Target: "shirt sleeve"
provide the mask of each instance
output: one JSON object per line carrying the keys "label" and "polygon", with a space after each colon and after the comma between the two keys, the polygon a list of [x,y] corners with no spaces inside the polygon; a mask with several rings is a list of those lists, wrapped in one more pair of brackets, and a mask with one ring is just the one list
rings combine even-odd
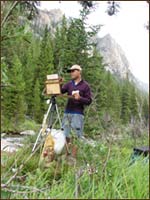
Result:
{"label": "shirt sleeve", "polygon": [[85,105],[90,105],[92,101],[92,96],[91,91],[89,86],[87,86],[84,94],[84,97],[81,96],[80,98],[80,102],[81,102]]}
{"label": "shirt sleeve", "polygon": [[61,87],[61,93],[63,94],[67,92],[68,92],[68,84],[67,83],[62,86]]}

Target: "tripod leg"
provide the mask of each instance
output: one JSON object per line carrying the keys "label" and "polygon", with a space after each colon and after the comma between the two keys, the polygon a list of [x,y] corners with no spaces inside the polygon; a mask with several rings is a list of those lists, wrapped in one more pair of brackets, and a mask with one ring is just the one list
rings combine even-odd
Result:
{"label": "tripod leg", "polygon": [[35,143],[34,144],[33,149],[32,147],[32,152],[34,152],[36,146],[42,132],[42,128],[39,133]]}
{"label": "tripod leg", "polygon": [[51,110],[48,124],[48,128],[52,129],[53,117],[55,109],[55,105],[52,105],[52,109]]}
{"label": "tripod leg", "polygon": [[48,110],[46,114],[45,121],[46,123],[46,120],[52,107],[52,103],[50,103]]}
{"label": "tripod leg", "polygon": [[56,110],[58,117],[60,125],[60,127],[62,127],[62,123],[60,118],[60,114],[59,113],[57,104],[54,106],[56,106]]}
{"label": "tripod leg", "polygon": [[43,129],[46,123],[46,120],[51,109],[52,105],[53,104],[50,104],[46,114],[45,113],[43,121],[42,126],[38,135],[35,143],[33,147],[32,152],[34,152],[35,148],[40,137]]}
{"label": "tripod leg", "polygon": [[[62,126],[62,124],[59,112],[57,104],[56,105],[56,110],[58,117],[60,125],[61,128]],[[67,141],[66,142],[65,144],[67,153],[69,155],[72,153],[70,153]]]}

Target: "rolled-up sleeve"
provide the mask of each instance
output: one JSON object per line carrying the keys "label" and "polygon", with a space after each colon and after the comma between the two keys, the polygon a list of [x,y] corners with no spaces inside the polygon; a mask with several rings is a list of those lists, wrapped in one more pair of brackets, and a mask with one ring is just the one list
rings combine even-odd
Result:
{"label": "rolled-up sleeve", "polygon": [[92,96],[91,91],[89,86],[87,86],[85,90],[84,96],[82,97],[81,95],[80,99],[80,103],[81,102],[85,105],[90,105],[92,102]]}

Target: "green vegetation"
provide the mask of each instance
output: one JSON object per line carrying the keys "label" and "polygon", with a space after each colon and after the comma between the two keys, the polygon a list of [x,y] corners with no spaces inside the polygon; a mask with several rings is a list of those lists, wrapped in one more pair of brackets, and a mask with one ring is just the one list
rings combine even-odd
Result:
{"label": "green vegetation", "polygon": [[[65,152],[52,163],[50,168],[46,169],[42,169],[38,168],[41,149],[35,153],[27,163],[24,162],[30,155],[36,136],[29,137],[25,142],[25,146],[15,154],[9,154],[2,152],[2,184],[5,184],[13,175],[18,167],[23,163],[23,167],[11,182],[7,186],[2,188],[2,198],[9,199],[20,199],[77,198],[131,198],[148,199],[148,194],[149,186],[148,182],[149,174],[148,162],[143,161],[142,157],[132,165],[129,165],[133,147],[137,145],[148,145],[147,134],[147,130],[149,118],[148,111],[149,107],[148,100],[148,95],[138,90],[135,85],[126,78],[125,80],[120,80],[109,72],[105,70],[102,57],[96,49],[96,45],[91,41],[92,37],[96,35],[100,27],[95,26],[87,28],[86,19],[91,10],[85,9],[81,10],[80,18],[67,20],[64,15],[60,26],[57,26],[55,34],[52,34],[47,26],[39,36],[29,29],[29,21],[32,15],[26,11],[34,8],[34,2],[27,4],[29,1],[17,3],[7,19],[8,20],[4,20],[11,3],[7,1],[3,3],[2,16],[3,23],[2,30],[2,51],[1,55],[2,77],[2,83],[6,87],[2,87],[1,94],[2,103],[1,104],[1,128],[2,132],[19,132],[27,129],[31,129],[38,132],[47,106],[45,101],[46,99],[42,94],[44,87],[44,83],[47,74],[57,73],[65,78],[65,82],[69,81],[70,76],[66,73],[66,69],[75,63],[81,65],[83,69],[83,78],[88,81],[91,87],[93,95],[93,103],[85,110],[85,136],[92,139],[97,142],[95,147],[74,139],[74,142],[78,147],[77,163],[68,161],[64,156]],[[62,115],[67,99],[56,98]],[[19,15],[24,15],[25,24],[19,24]],[[87,164],[95,170],[94,174],[89,174],[88,168]],[[82,175],[77,178],[80,170],[83,169]]]}
{"label": "green vegetation", "polygon": [[[145,160],[141,157],[131,165],[130,162],[134,141],[131,134],[127,133],[124,128],[124,133],[120,132],[122,137],[120,140],[118,135],[114,135],[108,140],[105,133],[105,138],[101,137],[94,139],[97,141],[95,147],[78,140],[74,139],[73,143],[78,146],[78,152],[76,162],[68,161],[64,155],[64,153],[60,156],[51,164],[49,168],[43,169],[38,168],[40,150],[35,153],[32,158],[28,161],[17,175],[16,177],[7,188],[2,188],[2,198],[4,193],[8,195],[10,199],[22,199],[26,198],[35,199],[61,198],[59,199],[74,198],[82,198],[86,199],[90,198],[111,198],[115,199],[124,198],[129,198],[148,199],[149,189],[148,183],[149,175],[149,162]],[[15,154],[10,157],[10,159],[7,159],[8,154],[2,156],[2,183],[6,183],[14,173],[11,171],[16,169],[28,158],[31,153],[32,143],[35,138],[33,138],[25,142],[25,147],[21,149]],[[137,144],[140,145],[148,143],[146,131],[144,132],[142,137],[137,137]],[[13,188],[14,192],[8,192],[12,190]]]}

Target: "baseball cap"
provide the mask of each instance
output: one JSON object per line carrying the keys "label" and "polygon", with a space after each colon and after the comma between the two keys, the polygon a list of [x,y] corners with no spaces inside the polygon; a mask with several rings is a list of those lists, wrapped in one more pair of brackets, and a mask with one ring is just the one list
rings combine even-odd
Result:
{"label": "baseball cap", "polygon": [[74,65],[69,69],[66,71],[69,72],[73,70],[77,70],[82,71],[82,68],[78,65]]}

